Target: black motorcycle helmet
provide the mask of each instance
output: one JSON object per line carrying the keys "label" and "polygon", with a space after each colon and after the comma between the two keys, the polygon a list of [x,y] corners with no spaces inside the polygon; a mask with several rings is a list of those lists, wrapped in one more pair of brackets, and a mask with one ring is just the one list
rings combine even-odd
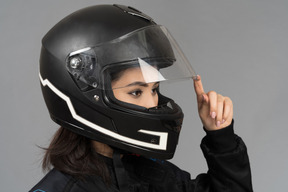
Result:
{"label": "black motorcycle helmet", "polygon": [[[111,85],[115,74],[130,67],[140,67],[147,83],[159,81],[167,81],[175,79],[196,77],[193,69],[165,27],[156,24],[150,17],[131,7],[120,5],[99,5],[82,9],[69,15],[54,26],[45,36],[42,41],[42,47],[40,59],[40,77],[43,95],[51,117],[58,124],[76,133],[109,145],[114,148],[149,157],[164,159],[169,159],[173,157],[177,143],[183,119],[183,114],[181,109],[173,100],[158,93],[159,97],[159,106],[150,109],[119,101],[114,97]],[[151,76],[151,71],[157,75]]]}

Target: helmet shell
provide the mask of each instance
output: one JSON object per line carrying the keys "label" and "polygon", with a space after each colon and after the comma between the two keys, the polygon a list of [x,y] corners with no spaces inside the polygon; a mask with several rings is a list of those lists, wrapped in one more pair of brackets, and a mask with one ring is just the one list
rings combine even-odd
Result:
{"label": "helmet shell", "polygon": [[153,109],[147,110],[140,107],[127,105],[117,101],[111,93],[111,90],[107,90],[92,88],[76,79],[67,71],[66,62],[69,54],[78,50],[111,41],[138,29],[156,24],[150,17],[133,8],[120,5],[98,5],[79,10],[67,16],[53,27],[43,38],[40,59],[40,78],[42,85],[42,92],[51,117],[58,124],[76,133],[126,151],[150,157],[165,159],[169,159],[173,157],[178,140],[180,129],[182,124],[183,116],[181,108],[170,99],[159,94],[159,97],[166,101],[170,107],[165,106],[161,109]]}

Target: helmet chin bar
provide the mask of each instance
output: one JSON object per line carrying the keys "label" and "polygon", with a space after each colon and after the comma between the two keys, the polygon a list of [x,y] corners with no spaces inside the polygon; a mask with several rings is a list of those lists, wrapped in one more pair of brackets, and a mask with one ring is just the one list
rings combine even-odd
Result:
{"label": "helmet chin bar", "polygon": [[[154,116],[156,115],[161,116],[171,115],[179,113],[179,112],[182,113],[182,109],[171,99],[163,95],[159,92],[159,89],[157,89],[158,99],[159,99],[158,106],[150,108],[147,108],[133,104],[121,101],[115,98],[114,93],[113,95],[113,90],[109,89],[107,90],[106,91],[106,95],[109,97],[105,97],[106,99],[107,104],[113,108],[115,108],[118,110],[132,111],[133,113],[137,113],[137,112],[146,114]],[[180,133],[183,121],[183,115],[182,118],[176,118],[172,120],[167,120],[162,122],[163,126],[168,129],[178,134]]]}

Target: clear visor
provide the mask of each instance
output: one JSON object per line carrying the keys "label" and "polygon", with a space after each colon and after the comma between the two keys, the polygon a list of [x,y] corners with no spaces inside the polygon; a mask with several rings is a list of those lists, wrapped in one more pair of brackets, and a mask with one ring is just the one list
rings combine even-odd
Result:
{"label": "clear visor", "polygon": [[[154,25],[137,30],[109,42],[86,48],[70,53],[66,60],[68,72],[73,75],[76,79],[81,81],[95,88],[104,89],[121,88],[129,85],[134,82],[149,83],[180,80],[178,79],[196,78],[196,74],[192,67],[175,41],[166,28],[158,25]],[[127,80],[126,84],[117,84],[116,82],[124,76]]]}

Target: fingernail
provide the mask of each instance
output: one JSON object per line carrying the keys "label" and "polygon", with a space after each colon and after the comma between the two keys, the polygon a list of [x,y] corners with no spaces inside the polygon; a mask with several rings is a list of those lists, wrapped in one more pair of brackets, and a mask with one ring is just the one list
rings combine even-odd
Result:
{"label": "fingernail", "polygon": [[220,127],[220,121],[217,121],[216,127]]}
{"label": "fingernail", "polygon": [[211,116],[213,119],[216,117],[216,113],[214,112],[213,113],[212,111]]}
{"label": "fingernail", "polygon": [[192,79],[195,81],[199,81],[200,80],[199,75],[195,75],[197,76],[193,76]]}
{"label": "fingernail", "polygon": [[224,118],[222,121],[222,125],[225,121],[225,120]]}

